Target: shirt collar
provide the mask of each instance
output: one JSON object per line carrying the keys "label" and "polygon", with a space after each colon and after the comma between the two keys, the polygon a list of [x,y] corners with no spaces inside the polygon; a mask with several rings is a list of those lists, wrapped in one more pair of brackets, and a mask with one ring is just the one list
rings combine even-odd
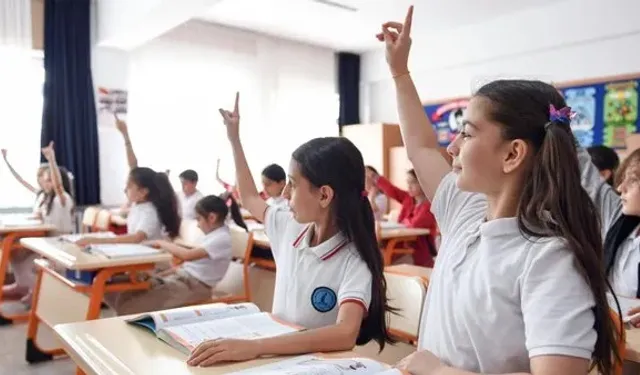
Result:
{"label": "shirt collar", "polygon": [[298,250],[308,249],[316,255],[320,260],[328,260],[346,246],[349,242],[345,236],[340,232],[316,246],[311,247],[310,244],[313,232],[312,225],[310,224],[305,227],[300,233],[293,243],[293,247]]}

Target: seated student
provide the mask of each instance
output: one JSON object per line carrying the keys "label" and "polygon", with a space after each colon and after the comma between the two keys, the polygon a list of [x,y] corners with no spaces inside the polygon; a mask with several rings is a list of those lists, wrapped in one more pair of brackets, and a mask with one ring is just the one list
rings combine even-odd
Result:
{"label": "seated student", "polygon": [[206,234],[196,248],[187,248],[165,240],[157,240],[147,241],[146,244],[166,251],[185,262],[177,266],[167,270],[156,273],[150,276],[151,288],[147,290],[133,291],[109,294],[105,297],[107,304],[115,310],[118,315],[132,314],[172,308],[201,302],[212,297],[212,292],[216,285],[224,276],[229,266],[232,255],[232,243],[229,228],[225,222],[229,211],[236,225],[246,229],[237,205],[232,197],[231,207],[227,207],[225,200],[216,196],[206,196],[198,201],[194,207],[199,228]]}
{"label": "seated student", "polygon": [[442,244],[423,307],[418,350],[397,364],[398,368],[415,375],[456,374],[587,375],[592,365],[600,374],[613,375],[615,365],[621,358],[617,343],[620,338],[612,321],[606,295],[608,288],[602,265],[602,244],[599,232],[598,211],[581,185],[575,138],[571,132],[570,108],[556,88],[540,81],[518,80],[498,80],[483,85],[470,100],[464,116],[464,127],[447,149],[453,160],[453,169],[440,152],[437,135],[427,117],[408,69],[412,6],[404,24],[393,22],[384,23],[378,38],[386,44],[386,56],[396,91],[397,105],[405,148],[422,187],[432,202],[432,208],[442,234]]}
{"label": "seated student", "polygon": [[[407,179],[408,191],[403,190],[393,185],[390,181],[383,177],[372,171],[368,171],[368,176],[371,181],[371,184],[376,186],[385,194],[390,198],[402,203],[402,208],[398,218],[398,222],[413,228],[423,228],[430,229],[431,233],[435,233],[437,228],[436,222],[431,210],[431,204],[425,195],[417,180],[415,171],[412,169],[407,172]],[[414,248],[413,258],[416,265],[427,267],[433,267],[434,263],[433,256],[436,252],[434,239],[433,235],[419,237],[415,244]]]}
{"label": "seated student", "polygon": [[43,178],[45,172],[48,168],[48,163],[42,164],[39,167],[37,171],[37,182],[38,186],[37,188],[32,185],[25,180],[20,175],[13,167],[9,161],[7,155],[9,150],[3,149],[1,150],[4,161],[8,168],[10,172],[17,181],[27,189],[32,192],[35,196],[35,200],[33,208],[33,213],[37,214],[39,210],[41,201],[44,197]]}
{"label": "seated student", "polygon": [[233,112],[221,110],[233,151],[239,188],[247,209],[265,224],[277,266],[273,313],[279,319],[305,327],[304,331],[277,337],[252,340],[229,339],[205,341],[194,350],[188,360],[188,364],[194,366],[210,366],[217,362],[247,360],[266,355],[279,355],[350,350],[355,346],[375,339],[382,349],[389,340],[386,324],[386,314],[390,309],[387,303],[382,257],[377,245],[373,216],[369,202],[364,195],[364,166],[361,154],[349,140],[337,137],[317,138],[305,143],[293,152],[289,173],[289,182],[284,191],[285,198],[289,198],[291,211],[267,205],[256,189],[239,138],[238,96]]}
{"label": "seated student", "polygon": [[597,146],[593,146],[586,149],[591,156],[591,160],[598,169],[601,175],[609,185],[613,186],[614,176],[620,162],[618,155],[613,149],[602,145]]}
{"label": "seated student", "polygon": [[111,238],[92,238],[88,237],[82,238],[75,243],[80,246],[101,243],[140,243],[144,241],[162,239],[166,233],[170,238],[176,238],[179,234],[181,219],[179,215],[176,195],[166,174],[144,167],[136,167],[130,171],[125,191],[129,200],[133,203],[127,218],[127,234],[121,235]]}
{"label": "seated student", "polygon": [[266,203],[271,206],[284,207],[288,207],[288,200],[282,196],[282,193],[286,184],[286,174],[283,168],[276,164],[271,164],[264,168],[261,174],[263,190],[266,196]]}
{"label": "seated student", "polygon": [[365,166],[366,170],[365,189],[368,194],[368,198],[371,204],[375,219],[379,221],[383,219],[383,216],[387,213],[388,207],[388,199],[386,195],[382,192],[380,190],[376,184],[372,182],[372,179],[368,176],[375,175],[379,175],[376,169],[371,166]]}
{"label": "seated student", "polygon": [[[52,141],[48,146],[42,149],[42,153],[49,163],[49,168],[44,170],[40,180],[44,191],[36,216],[42,219],[44,223],[54,225],[55,231],[51,234],[65,234],[72,233],[74,229],[74,201],[70,193],[72,191],[68,171],[62,167],[58,167]],[[15,283],[3,286],[3,298],[8,299],[20,299],[26,304],[30,303],[30,293],[35,283],[35,274],[33,270],[33,260],[37,258],[36,254],[26,249],[13,249],[11,255],[10,263],[14,271]]]}
{"label": "seated student", "polygon": [[203,196],[201,192],[197,190],[198,174],[193,170],[188,169],[182,172],[179,176],[182,187],[182,191],[178,197],[183,219],[196,219],[196,212],[195,207],[197,203]]}

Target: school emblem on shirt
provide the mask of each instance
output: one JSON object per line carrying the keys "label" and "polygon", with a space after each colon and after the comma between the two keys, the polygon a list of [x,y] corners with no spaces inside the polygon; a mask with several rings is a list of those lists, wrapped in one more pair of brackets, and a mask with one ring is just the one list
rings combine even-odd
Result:
{"label": "school emblem on shirt", "polygon": [[332,310],[336,305],[337,301],[337,297],[335,292],[331,289],[323,286],[324,287],[319,287],[314,290],[311,296],[311,302],[313,307],[319,312],[325,313]]}

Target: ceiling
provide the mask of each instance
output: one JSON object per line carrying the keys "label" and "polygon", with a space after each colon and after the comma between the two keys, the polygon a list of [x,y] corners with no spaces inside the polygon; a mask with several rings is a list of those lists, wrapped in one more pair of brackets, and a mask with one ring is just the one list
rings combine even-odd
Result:
{"label": "ceiling", "polygon": [[[305,42],[338,50],[360,52],[377,47],[374,35],[379,29],[382,22],[389,20],[402,20],[409,5],[415,5],[413,34],[434,33],[461,26],[489,21],[490,19],[529,8],[543,6],[561,0],[392,0],[221,0],[198,18],[210,22],[249,30],[274,36]],[[326,5],[325,1],[339,6]],[[353,8],[349,10],[338,6]]]}

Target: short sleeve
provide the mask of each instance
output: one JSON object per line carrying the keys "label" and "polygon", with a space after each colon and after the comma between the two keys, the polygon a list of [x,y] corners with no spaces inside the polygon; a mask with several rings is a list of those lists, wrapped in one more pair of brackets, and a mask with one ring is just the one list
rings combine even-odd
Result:
{"label": "short sleeve", "polygon": [[455,173],[449,172],[441,181],[434,195],[431,205],[431,211],[434,215],[439,228],[440,232],[445,235],[451,230],[455,230],[454,220],[464,221],[479,210],[486,210],[486,200],[483,195],[462,191],[457,187],[456,182],[457,177]]}
{"label": "short sleeve", "polygon": [[231,258],[232,246],[231,238],[229,233],[225,233],[223,234],[217,235],[212,238],[205,239],[205,240],[202,244],[202,248],[207,252],[209,259]]}
{"label": "short sleeve", "polygon": [[288,231],[288,227],[295,222],[292,212],[277,206],[268,206],[265,213],[264,226],[265,224],[265,232],[271,244],[271,249],[274,256],[277,256],[286,238],[285,238]]}
{"label": "short sleeve", "polygon": [[338,297],[339,305],[349,302],[361,304],[368,311],[371,300],[372,274],[366,264],[359,256],[355,255],[349,258],[344,271],[344,277],[338,291]]}
{"label": "short sleeve", "polygon": [[162,225],[160,221],[159,217],[155,209],[151,206],[147,207],[139,207],[140,209],[137,219],[132,226],[128,228],[129,234],[134,234],[140,232],[144,232],[148,240],[152,240],[157,239],[161,236],[162,230]]}
{"label": "short sleeve", "polygon": [[[592,309],[595,305],[594,297],[586,281],[576,267],[574,256],[559,239],[545,243],[541,249],[530,249],[533,256],[527,266],[521,279],[521,305],[525,327],[526,345],[530,358],[545,355],[562,355],[587,359],[591,359],[597,337],[594,327],[595,318]],[[531,247],[538,247],[535,243]]]}

